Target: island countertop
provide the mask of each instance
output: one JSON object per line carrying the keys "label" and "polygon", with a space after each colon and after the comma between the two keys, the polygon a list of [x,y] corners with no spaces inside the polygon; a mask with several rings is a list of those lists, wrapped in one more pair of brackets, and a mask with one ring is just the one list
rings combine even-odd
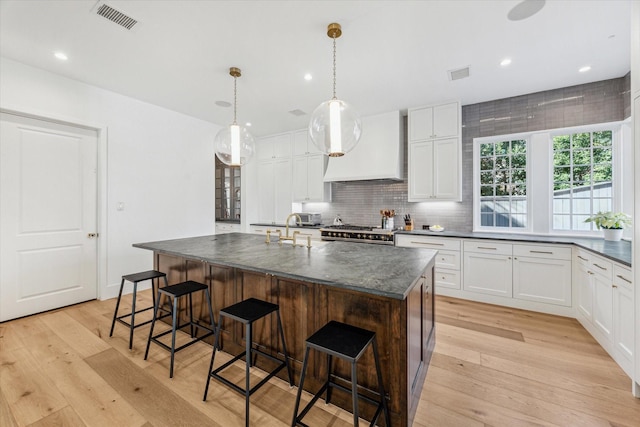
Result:
{"label": "island countertop", "polygon": [[437,252],[427,249],[403,248],[381,245],[343,242],[313,242],[310,250],[305,246],[292,247],[291,243],[278,244],[275,236],[270,244],[266,244],[266,236],[241,233],[222,234],[133,244],[137,248],[204,261],[210,263],[252,271],[277,275],[282,277],[336,287],[398,299],[405,299],[414,282],[423,272]]}

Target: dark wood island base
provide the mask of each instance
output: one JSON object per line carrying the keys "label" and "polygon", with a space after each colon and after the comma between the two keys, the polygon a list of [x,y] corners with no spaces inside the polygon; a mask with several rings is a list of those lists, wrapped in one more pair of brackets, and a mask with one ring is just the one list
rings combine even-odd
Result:
{"label": "dark wood island base", "polygon": [[[192,279],[210,286],[215,319],[222,308],[251,297],[279,304],[288,351],[294,372],[294,381],[298,385],[303,359],[306,339],[332,319],[376,332],[379,348],[383,379],[393,426],[412,426],[413,420],[435,342],[433,257],[424,260],[422,272],[407,287],[406,296],[402,299],[314,282],[312,277],[308,280],[298,280],[273,272],[254,271],[236,266],[231,266],[192,257],[175,255],[163,250],[154,252],[154,268],[166,274],[170,284]],[[262,351],[282,357],[275,320],[267,319],[256,322],[254,329],[254,340]],[[359,391],[375,399],[378,384],[372,351],[368,350],[358,364]],[[244,350],[244,329],[235,322],[223,322],[221,340],[224,351],[236,355]],[[307,391],[315,393],[326,379],[327,356],[317,356],[312,351],[304,387]],[[334,364],[337,381],[350,388],[350,366],[337,360]],[[351,396],[345,393],[334,392],[331,403],[351,411]],[[206,323],[208,318],[205,303],[194,299],[195,314]],[[371,420],[376,407],[360,400],[361,417]],[[273,367],[267,358],[258,358],[257,366],[267,370]],[[307,250],[300,248],[285,248],[289,250]],[[148,248],[146,244],[134,246]],[[207,376],[203,372],[203,384]]]}

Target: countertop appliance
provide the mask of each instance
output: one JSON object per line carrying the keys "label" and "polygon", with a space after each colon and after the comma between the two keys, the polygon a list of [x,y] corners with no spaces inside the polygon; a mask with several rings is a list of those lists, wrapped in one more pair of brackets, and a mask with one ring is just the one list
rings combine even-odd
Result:
{"label": "countertop appliance", "polygon": [[368,243],[394,245],[394,230],[383,229],[369,226],[346,225],[331,225],[320,228],[321,240],[330,241],[346,241],[364,243]]}
{"label": "countertop appliance", "polygon": [[299,215],[301,219],[301,225],[313,226],[314,225],[321,225],[322,223],[322,215],[319,213],[295,213],[295,215]]}

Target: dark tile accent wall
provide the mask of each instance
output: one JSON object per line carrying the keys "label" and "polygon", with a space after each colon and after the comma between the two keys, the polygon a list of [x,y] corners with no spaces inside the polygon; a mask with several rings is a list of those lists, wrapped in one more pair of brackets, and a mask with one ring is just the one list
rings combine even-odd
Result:
{"label": "dark tile accent wall", "polygon": [[404,181],[363,181],[332,183],[332,203],[310,203],[303,206],[304,211],[321,212],[325,223],[330,224],[336,215],[340,214],[343,222],[360,225],[380,225],[379,209],[396,209],[396,226],[402,225],[402,215],[410,212],[418,229],[424,224],[439,224],[450,230],[472,231],[473,138],[575,126],[622,120],[630,116],[630,74],[620,78],[552,90],[465,106],[462,107],[462,202],[438,202],[412,203],[407,201],[406,149]]}

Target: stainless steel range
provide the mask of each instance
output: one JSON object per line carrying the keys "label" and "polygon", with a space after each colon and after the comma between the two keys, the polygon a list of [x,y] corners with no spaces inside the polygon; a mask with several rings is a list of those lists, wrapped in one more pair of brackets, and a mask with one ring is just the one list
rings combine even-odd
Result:
{"label": "stainless steel range", "polygon": [[329,226],[326,226],[320,229],[321,235],[321,240],[332,241],[346,241],[364,243],[368,243],[392,245],[394,244],[394,233],[392,230],[377,228],[366,226],[342,225],[333,225]]}

